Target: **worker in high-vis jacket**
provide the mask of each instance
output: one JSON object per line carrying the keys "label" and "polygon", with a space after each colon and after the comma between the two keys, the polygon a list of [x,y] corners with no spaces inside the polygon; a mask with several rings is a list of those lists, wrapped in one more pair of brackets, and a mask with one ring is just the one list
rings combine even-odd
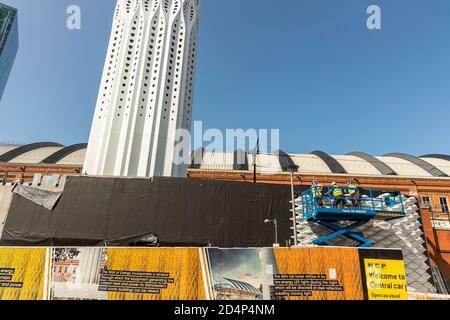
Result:
{"label": "worker in high-vis jacket", "polygon": [[344,205],[344,190],[338,186],[336,182],[332,182],[329,192],[330,192],[334,199],[334,204],[332,205],[336,208],[342,208]]}
{"label": "worker in high-vis jacket", "polygon": [[312,197],[316,198],[317,200],[318,206],[321,207],[323,206],[323,198],[322,200],[323,194],[323,186],[318,183],[316,179],[312,183],[311,191]]}
{"label": "worker in high-vis jacket", "polygon": [[349,181],[347,185],[347,192],[352,203],[352,206],[355,207],[359,207],[360,205],[359,199],[360,197],[360,192],[358,188],[358,183],[357,185],[356,181]]}

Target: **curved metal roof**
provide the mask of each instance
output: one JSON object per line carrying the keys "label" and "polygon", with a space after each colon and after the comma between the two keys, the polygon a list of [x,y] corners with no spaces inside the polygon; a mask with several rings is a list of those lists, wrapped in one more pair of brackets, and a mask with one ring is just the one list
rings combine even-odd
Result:
{"label": "curved metal roof", "polygon": [[398,158],[409,161],[410,162],[416,165],[431,174],[432,176],[437,177],[447,177],[449,176],[433,165],[426,161],[422,159],[408,154],[400,153],[390,153],[383,156],[388,157],[393,157]]}
{"label": "curved metal roof", "polygon": [[[267,154],[257,154],[257,170],[262,174],[270,175],[289,171],[288,168],[299,166],[298,173],[312,175],[318,174],[323,175],[341,174],[373,176],[395,176],[417,178],[450,178],[450,156],[437,154],[425,155],[420,158],[405,154],[397,153],[379,157],[360,152],[353,152],[346,155],[329,155],[321,151],[316,151],[309,154],[288,154],[281,150],[275,153]],[[86,144],[81,144],[65,147],[60,144],[49,142],[42,142],[23,146],[15,145],[8,145],[0,146],[0,162],[18,165],[29,165],[64,166],[83,167],[86,150]],[[191,153],[192,161],[190,169],[194,169],[214,171],[248,171],[252,160],[252,155],[239,149],[233,153],[209,152],[201,148]],[[237,160],[243,160],[242,164]]]}
{"label": "curved metal roof", "polygon": [[366,153],[360,152],[352,152],[347,154],[350,155],[358,157],[368,162],[374,166],[381,174],[386,175],[397,175],[397,174],[393,169],[383,162],[371,155]]}
{"label": "curved metal roof", "polygon": [[0,156],[0,162],[8,162],[28,152],[43,148],[54,147],[65,147],[62,145],[57,143],[49,142],[43,142],[39,143],[35,143],[22,146],[20,146]]}
{"label": "curved metal roof", "polygon": [[87,144],[76,144],[62,149],[53,154],[42,161],[41,163],[48,164],[55,164],[57,163],[64,158],[69,155],[80,150],[85,149],[87,148]]}
{"label": "curved metal roof", "polygon": [[288,172],[292,170],[293,171],[298,171],[299,167],[299,166],[295,164],[293,160],[290,156],[290,155],[285,152],[281,150],[277,150],[275,153],[278,157],[278,158],[280,165],[281,168],[283,172]]}
{"label": "curved metal roof", "polygon": [[244,151],[240,149],[239,149],[234,152],[233,170],[243,171],[247,171],[249,170],[249,166],[248,162],[247,153]]}
{"label": "curved metal roof", "polygon": [[252,285],[248,283],[228,278],[220,278],[214,277],[213,279],[214,285],[217,285],[231,288],[238,291],[242,291],[256,294],[261,294],[261,292],[256,288]]}
{"label": "curved metal roof", "polygon": [[444,160],[450,161],[450,155],[438,154],[429,154],[431,155],[426,155],[419,157],[422,158],[432,158]]}
{"label": "curved metal roof", "polygon": [[337,174],[346,174],[348,173],[340,163],[335,159],[326,153],[322,151],[314,151],[310,153],[314,155],[315,155],[325,162],[330,169],[332,173]]}
{"label": "curved metal roof", "polygon": [[15,145],[3,144],[5,145],[0,144],[0,156],[8,152],[21,146],[22,145]]}
{"label": "curved metal roof", "polygon": [[189,168],[192,169],[200,169],[203,161],[205,150],[204,148],[199,148],[192,152],[191,157],[191,164]]}
{"label": "curved metal roof", "polygon": [[425,160],[436,167],[442,171],[450,177],[450,161],[436,158],[426,158],[423,160]]}
{"label": "curved metal roof", "polygon": [[323,161],[318,157],[314,155],[310,154],[289,154],[294,163],[299,166],[298,172],[305,174],[312,174],[316,173],[327,174],[333,174],[329,168],[324,161]]}
{"label": "curved metal roof", "polygon": [[[317,151],[310,154],[287,154],[281,150],[275,153],[267,154],[258,154],[257,159],[257,170],[260,174],[271,175],[286,172],[291,165],[299,166],[298,173],[311,175],[318,174],[322,175],[343,174],[347,174],[355,176],[393,176],[417,178],[450,177],[450,162],[445,160],[435,159],[429,159],[428,171],[418,165],[419,161],[412,162],[396,157],[385,156],[379,157],[375,157],[359,152],[354,152],[349,155],[328,155],[320,151]],[[206,151],[200,167],[190,167],[196,169],[214,171],[241,171],[243,168],[233,165],[236,161],[232,159],[238,156],[238,152],[234,153],[214,153],[214,156],[209,156]],[[251,164],[251,155],[247,153],[247,162]],[[432,167],[436,168],[440,171],[431,171]]]}

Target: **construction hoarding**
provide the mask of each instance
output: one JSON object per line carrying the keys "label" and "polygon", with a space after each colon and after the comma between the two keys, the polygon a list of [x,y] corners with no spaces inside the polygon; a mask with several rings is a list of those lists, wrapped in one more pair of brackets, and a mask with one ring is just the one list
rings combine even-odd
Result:
{"label": "construction hoarding", "polygon": [[231,249],[204,248],[83,248],[0,248],[0,300],[7,300],[152,300],[387,300],[408,300],[406,277],[402,254],[399,250],[343,248],[265,248]]}
{"label": "construction hoarding", "polygon": [[[30,246],[83,247],[87,246],[128,247],[139,246],[144,242],[158,243],[162,247],[214,247],[227,248],[270,247],[274,241],[272,224],[265,223],[265,219],[276,220],[278,241],[282,246],[289,246],[292,234],[289,210],[291,197],[290,188],[282,185],[258,184],[249,184],[234,182],[174,178],[128,179],[92,177],[78,177],[68,177],[62,193],[51,210],[43,206],[41,202],[24,196],[24,192],[12,194],[5,189],[3,196],[11,201],[2,211],[0,207],[0,220],[5,222],[0,237],[0,246]],[[431,271],[419,212],[412,212],[402,219],[387,221],[374,220],[356,230],[374,242],[374,248],[399,248],[403,252],[410,291],[436,292],[431,277]],[[314,222],[298,220],[298,242],[300,246],[312,246],[315,240],[327,234],[329,230]],[[332,245],[340,247],[353,247],[353,240],[340,237],[331,241]],[[298,191],[306,190],[306,187],[297,187]]]}

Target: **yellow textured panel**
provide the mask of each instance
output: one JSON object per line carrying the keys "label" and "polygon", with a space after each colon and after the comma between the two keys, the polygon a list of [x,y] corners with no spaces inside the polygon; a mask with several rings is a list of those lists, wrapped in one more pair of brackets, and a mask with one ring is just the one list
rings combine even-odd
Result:
{"label": "yellow textured panel", "polygon": [[313,297],[290,297],[289,300],[364,300],[358,250],[349,248],[313,248],[291,249],[280,249],[274,249],[274,252],[278,268],[279,274],[324,274],[328,275],[330,269],[336,269],[337,279],[344,288],[343,292],[313,291]]}
{"label": "yellow textured panel", "polygon": [[165,272],[170,274],[170,278],[174,278],[174,283],[169,285],[167,289],[162,289],[160,295],[152,294],[128,293],[116,293],[112,292],[108,293],[108,300],[206,300],[198,249],[162,249],[164,248],[148,249],[107,249],[108,258],[108,262],[107,266],[109,270],[114,270],[138,272]]}

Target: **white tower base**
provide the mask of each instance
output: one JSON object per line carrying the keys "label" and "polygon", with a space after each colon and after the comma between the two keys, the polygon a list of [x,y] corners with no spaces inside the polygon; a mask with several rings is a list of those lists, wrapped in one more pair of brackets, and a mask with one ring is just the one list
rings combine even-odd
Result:
{"label": "white tower base", "polygon": [[91,131],[87,153],[83,170],[83,174],[96,175],[144,177],[161,176],[182,176],[186,174],[187,164],[175,165],[174,160],[177,156],[174,152],[177,128],[190,130],[192,119],[192,107],[194,87],[199,8],[199,0],[118,0],[114,17],[110,41]]}

